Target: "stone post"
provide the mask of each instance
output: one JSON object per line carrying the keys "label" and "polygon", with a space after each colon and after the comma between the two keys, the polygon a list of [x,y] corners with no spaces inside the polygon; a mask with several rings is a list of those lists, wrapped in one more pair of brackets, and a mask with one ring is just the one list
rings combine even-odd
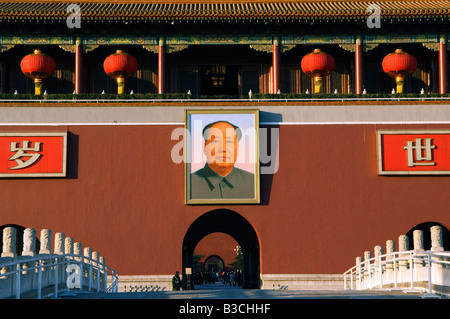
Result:
{"label": "stone post", "polygon": [[[400,235],[399,238],[399,252],[408,251],[409,249],[409,239],[407,235]],[[401,269],[406,269],[408,265],[408,259],[407,261],[408,255],[409,254],[399,254],[400,258],[406,258],[405,260],[401,260],[399,263],[399,267],[401,271]]]}
{"label": "stone post", "polygon": [[3,248],[2,252],[1,257],[10,257],[15,258],[16,256],[16,248],[17,232],[15,228],[13,227],[5,227],[3,231]]}
{"label": "stone post", "polygon": [[100,266],[103,271],[106,272],[105,257],[101,256],[100,255],[99,260]]}
{"label": "stone post", "polygon": [[[92,248],[88,247],[84,248],[84,256],[88,258],[91,258],[92,254]],[[84,267],[83,269],[85,272],[85,277],[88,277],[89,275],[89,271],[87,267]],[[89,259],[85,259],[84,262],[90,264],[91,264],[91,260]]]}
{"label": "stone post", "polygon": [[31,257],[35,256],[36,242],[36,230],[32,228],[27,228],[24,230],[23,239],[23,247],[22,256],[31,256]]}
{"label": "stone post", "polygon": [[[84,248],[84,256],[88,258],[91,258],[92,256],[92,248],[88,247]],[[86,263],[91,263],[90,259],[86,261],[88,262]]]}
{"label": "stone post", "polygon": [[431,234],[431,244],[432,242],[431,250],[434,251],[439,252],[444,251],[443,244],[442,230],[441,226],[433,226],[430,228]]}
{"label": "stone post", "polygon": [[95,251],[93,252],[92,253],[92,259],[94,260],[93,265],[96,266],[98,265],[99,257],[100,256],[99,252]]}
{"label": "stone post", "polygon": [[102,256],[100,256],[99,259],[100,266],[101,272],[100,271],[101,276],[100,279],[103,289],[104,291],[106,287],[107,275],[107,271],[105,263],[105,258]]}
{"label": "stone post", "polygon": [[[74,245],[74,254],[77,255],[82,255],[82,244],[78,242],[75,242]],[[75,257],[75,260],[81,261],[81,257]]]}
{"label": "stone post", "polygon": [[49,229],[42,229],[41,232],[41,238],[40,236],[41,244],[39,254],[51,254],[51,243],[52,231]]}
{"label": "stone post", "polygon": [[[371,258],[371,252],[369,251],[365,251],[364,254],[364,261],[365,259],[364,268],[364,274],[365,280],[371,277],[371,273],[372,269],[371,268],[369,272],[369,268],[370,263],[369,259]],[[368,288],[368,281],[365,287]]]}
{"label": "stone post", "polygon": [[[5,227],[3,231],[3,250],[1,256],[2,257],[15,258],[16,256],[16,239],[17,233],[15,228],[13,227]],[[8,267],[2,267],[0,273],[3,274],[7,272],[8,272]],[[2,277],[0,278],[6,279],[6,277]]]}
{"label": "stone post", "polygon": [[99,258],[99,252],[95,251],[93,251],[92,254],[92,258],[94,261],[93,260],[92,264],[94,268],[93,267],[93,272],[92,275],[94,279],[97,279],[97,269]]}
{"label": "stone post", "polygon": [[[73,242],[73,238],[69,237],[67,237],[65,238],[64,253],[66,254],[70,254],[70,255],[74,254]],[[73,257],[68,257],[71,258]]]}
{"label": "stone post", "polygon": [[381,262],[381,257],[379,256],[383,255],[383,247],[379,245],[378,245],[374,247],[374,256],[377,257],[378,257],[377,262]]}
{"label": "stone post", "polygon": [[[386,254],[391,254],[395,252],[395,241],[393,240],[387,240],[386,243]],[[386,258],[387,262],[386,263],[386,268],[387,272],[389,272],[393,271],[394,267],[394,264],[392,260],[394,259],[394,255],[390,255],[386,256]]]}
{"label": "stone post", "polygon": [[358,289],[362,289],[363,288],[359,285],[362,281],[363,280],[362,267],[363,258],[361,257],[356,257],[356,268],[357,280],[359,287],[358,285]]}
{"label": "stone post", "polygon": [[62,255],[64,254],[64,250],[65,234],[61,232],[55,233],[54,254]]}
{"label": "stone post", "polygon": [[[22,256],[28,256],[33,257],[35,256],[36,242],[36,230],[32,228],[27,228],[24,230],[23,237],[23,243]],[[29,268],[29,265],[26,261],[22,266],[23,269]],[[23,271],[22,274],[27,274],[27,271]]]}
{"label": "stone post", "polygon": [[385,267],[384,266],[382,263],[383,247],[379,245],[378,245],[374,247],[374,257],[376,258],[374,264],[375,270],[374,268],[374,273],[378,275],[376,284],[380,283],[381,285],[381,277],[383,273]]}
{"label": "stone post", "polygon": [[[413,233],[413,239],[414,251],[418,253],[422,252],[424,251],[423,232],[424,231],[418,230],[414,230]],[[423,267],[424,263],[423,264],[423,259],[415,258],[414,261],[414,267],[418,267],[419,268]]]}
{"label": "stone post", "polygon": [[[433,226],[430,228],[431,234],[431,251],[436,252],[444,252],[443,243],[442,227],[435,225],[437,226]],[[439,263],[435,263],[436,267],[439,268],[443,268],[445,264]],[[439,260],[444,260],[442,259],[444,258],[440,257],[436,259]]]}

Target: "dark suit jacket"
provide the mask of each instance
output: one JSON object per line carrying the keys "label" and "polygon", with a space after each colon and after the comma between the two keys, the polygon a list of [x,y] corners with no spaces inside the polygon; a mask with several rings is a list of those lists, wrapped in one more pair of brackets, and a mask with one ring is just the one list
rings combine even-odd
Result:
{"label": "dark suit jacket", "polygon": [[228,175],[222,176],[216,173],[206,164],[204,167],[191,174],[191,199],[239,199],[248,198],[252,199],[255,195],[254,174],[248,172],[238,168],[234,167]]}

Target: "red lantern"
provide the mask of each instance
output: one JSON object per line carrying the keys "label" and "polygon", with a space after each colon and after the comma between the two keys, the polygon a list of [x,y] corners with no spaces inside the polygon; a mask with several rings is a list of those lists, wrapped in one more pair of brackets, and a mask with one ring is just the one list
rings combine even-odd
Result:
{"label": "red lantern", "polygon": [[50,76],[55,72],[56,68],[56,64],[53,58],[45,54],[38,50],[34,50],[34,53],[28,55],[23,58],[20,65],[23,73],[28,77],[34,80],[35,86],[35,94],[39,96],[42,92],[42,80]]}
{"label": "red lantern", "polygon": [[138,64],[136,59],[131,55],[127,53],[122,52],[122,50],[117,50],[116,53],[112,54],[106,58],[103,65],[106,74],[110,77],[117,80],[118,86],[118,94],[124,93],[125,79],[131,76],[136,72],[138,68]]}
{"label": "red lantern", "polygon": [[404,77],[408,76],[416,70],[417,66],[417,61],[415,57],[407,52],[404,52],[400,49],[396,49],[394,53],[390,53],[383,59],[382,64],[383,71],[390,76],[396,79],[397,85],[397,93],[403,93]]}
{"label": "red lantern", "polygon": [[335,66],[335,62],[334,58],[329,53],[323,52],[319,49],[315,49],[314,51],[304,56],[301,62],[301,67],[304,73],[311,77],[313,77],[315,82],[315,93],[322,93],[322,77],[328,75],[333,71]]}

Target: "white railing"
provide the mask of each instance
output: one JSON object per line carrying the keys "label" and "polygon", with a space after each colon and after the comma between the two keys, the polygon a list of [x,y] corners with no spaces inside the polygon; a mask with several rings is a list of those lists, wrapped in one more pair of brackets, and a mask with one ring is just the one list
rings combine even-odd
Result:
{"label": "white railing", "polygon": [[426,291],[428,296],[435,296],[433,293],[439,291],[438,287],[443,287],[450,288],[450,252],[420,251],[411,250],[389,253],[364,260],[348,270],[343,274],[344,278],[344,289],[356,290],[379,289],[391,288],[392,289],[414,289]]}
{"label": "white railing", "polygon": [[[14,260],[0,264],[2,271],[0,275],[0,298],[14,298],[19,299],[25,296],[29,298],[35,298],[40,299],[44,297],[58,298],[63,293],[69,294],[80,292],[118,292],[118,274],[115,270],[100,262],[84,255],[68,254],[60,255],[50,254],[46,256],[38,255],[34,257],[16,257]],[[108,287],[108,280],[110,284]]]}
{"label": "white railing", "polygon": [[173,103],[177,102],[186,103],[213,102],[320,102],[327,101],[331,102],[362,101],[427,101],[450,100],[450,97],[401,97],[397,96],[393,97],[362,97],[326,97],[316,98],[314,97],[308,98],[243,98],[217,99],[211,98],[198,99],[194,98],[190,99],[185,99],[181,98],[175,99],[141,99],[137,98],[133,99],[75,99],[53,99],[55,98],[47,99],[1,99],[0,103],[13,103],[17,102],[24,103],[86,103],[162,103]]}

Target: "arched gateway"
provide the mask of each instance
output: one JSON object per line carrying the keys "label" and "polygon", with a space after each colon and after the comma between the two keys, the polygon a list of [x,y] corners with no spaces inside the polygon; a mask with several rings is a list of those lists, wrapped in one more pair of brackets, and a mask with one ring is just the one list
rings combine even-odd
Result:
{"label": "arched gateway", "polygon": [[[201,239],[210,234],[216,232],[221,232],[229,235],[235,239],[241,247],[244,258],[244,268],[243,273],[244,277],[243,288],[260,288],[260,249],[259,240],[255,230],[251,224],[246,219],[236,212],[226,209],[217,209],[204,214],[192,223],[185,235],[183,242],[182,251],[183,277],[185,278],[186,272],[186,268],[192,268],[193,264],[193,256],[195,248]],[[187,282],[183,280],[183,289],[187,289]]]}

